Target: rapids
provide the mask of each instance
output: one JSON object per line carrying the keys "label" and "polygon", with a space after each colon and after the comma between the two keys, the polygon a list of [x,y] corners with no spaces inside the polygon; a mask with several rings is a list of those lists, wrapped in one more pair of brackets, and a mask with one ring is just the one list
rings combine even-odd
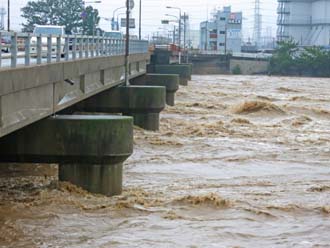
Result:
{"label": "rapids", "polygon": [[32,174],[7,171],[0,174],[0,247],[159,247],[254,247],[330,247],[330,100],[329,79],[255,76],[194,76],[188,87],[181,87],[177,94],[176,107],[167,107],[161,116],[160,131],[155,133],[135,128],[135,153],[125,164],[123,195],[110,198],[91,194],[70,184],[57,182],[55,164],[46,169],[41,164],[33,170],[26,164]]}

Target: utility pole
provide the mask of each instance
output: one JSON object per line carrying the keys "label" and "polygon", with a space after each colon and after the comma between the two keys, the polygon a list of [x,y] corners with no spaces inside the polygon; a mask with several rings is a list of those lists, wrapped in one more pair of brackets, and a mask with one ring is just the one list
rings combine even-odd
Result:
{"label": "utility pole", "polygon": [[182,18],[181,14],[181,10],[179,16],[179,41],[178,39],[179,45],[179,64],[181,64],[181,16]]}
{"label": "utility pole", "polygon": [[208,20],[206,21],[205,36],[205,51],[209,50],[208,49]]}
{"label": "utility pole", "polygon": [[181,8],[168,6],[165,8],[171,9],[175,9],[179,10],[179,64],[181,64],[181,22],[182,16],[181,12],[182,14]]}
{"label": "utility pole", "polygon": [[184,32],[183,37],[184,35],[183,39],[184,41],[183,48],[185,56],[186,56],[186,14],[184,11],[184,17],[183,15],[184,21]]}
{"label": "utility pole", "polygon": [[126,86],[129,86],[129,30],[130,8],[130,0],[126,0],[126,35],[125,52],[125,82]]}
{"label": "utility pole", "polygon": [[142,0],[140,0],[139,3],[139,40],[141,40],[141,27],[142,13]]}
{"label": "utility pole", "polygon": [[10,29],[10,0],[8,0],[8,8],[7,13],[8,11],[7,16],[8,14],[7,18],[8,24],[7,22],[8,30],[9,33]]}

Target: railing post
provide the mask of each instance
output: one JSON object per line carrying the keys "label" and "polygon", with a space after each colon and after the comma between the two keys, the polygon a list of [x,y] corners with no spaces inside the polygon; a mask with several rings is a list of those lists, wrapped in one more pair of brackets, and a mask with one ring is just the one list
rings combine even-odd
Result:
{"label": "railing post", "polygon": [[70,36],[66,35],[65,40],[65,60],[68,61],[69,59],[69,37]]}
{"label": "railing post", "polygon": [[42,37],[40,33],[37,37],[37,63],[38,65],[41,64],[42,60],[41,62],[42,58]]}
{"label": "railing post", "polygon": [[60,62],[62,54],[62,43],[61,45],[62,40],[62,36],[61,35],[57,37],[56,40],[56,61],[59,62]]}
{"label": "railing post", "polygon": [[47,38],[47,63],[51,63],[52,55],[52,35],[48,35]]}
{"label": "railing post", "polygon": [[12,68],[16,68],[17,64],[17,34],[16,32],[12,34],[11,39],[11,50],[10,48],[11,56],[11,66]]}
{"label": "railing post", "polygon": [[121,50],[120,55],[124,55],[125,53],[125,43],[127,43],[123,40],[121,40]]}
{"label": "railing post", "polygon": [[73,39],[72,52],[72,59],[75,60],[76,60],[76,56],[77,46],[77,35],[74,35]]}
{"label": "railing post", "polygon": [[118,40],[114,39],[116,40],[113,40],[113,48],[112,46],[113,51],[112,54],[117,55],[118,51]]}
{"label": "railing post", "polygon": [[98,35],[96,38],[96,55],[98,58],[99,54],[99,40],[100,42]]}
{"label": "railing post", "polygon": [[100,42],[100,56],[104,56],[104,40],[102,36],[99,40]]}
{"label": "railing post", "polygon": [[114,53],[113,44],[113,40],[109,38],[109,55],[113,55]]}
{"label": "railing post", "polygon": [[28,33],[26,38],[25,41],[25,66],[29,66],[30,64],[30,59],[31,43],[31,35],[32,34]]}
{"label": "railing post", "polygon": [[93,34],[92,38],[92,42],[91,53],[91,57],[94,57],[95,43],[95,38]]}
{"label": "railing post", "polygon": [[83,53],[84,45],[83,40],[84,42],[83,37],[84,36],[80,36],[79,43],[80,44],[79,47],[79,57],[80,59],[83,58]]}
{"label": "railing post", "polygon": [[111,55],[111,42],[110,38],[107,38],[106,41],[107,42],[106,45],[107,43],[106,52],[108,56]]}
{"label": "railing post", "polygon": [[85,57],[88,58],[89,56],[89,39],[88,35],[85,39]]}

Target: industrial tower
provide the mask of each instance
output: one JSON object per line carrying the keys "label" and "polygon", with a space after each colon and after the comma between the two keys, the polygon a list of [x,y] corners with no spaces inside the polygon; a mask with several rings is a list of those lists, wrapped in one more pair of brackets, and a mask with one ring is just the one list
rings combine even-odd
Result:
{"label": "industrial tower", "polygon": [[277,25],[278,25],[277,37],[278,41],[288,40],[292,39],[300,45],[303,46],[323,46],[330,47],[330,20],[329,16],[330,4],[330,0],[278,0],[278,7],[277,11],[278,15]]}
{"label": "industrial tower", "polygon": [[258,46],[259,46],[261,41],[261,37],[262,23],[262,18],[260,10],[260,0],[255,0],[254,15],[254,27],[253,36],[253,40],[257,47]]}

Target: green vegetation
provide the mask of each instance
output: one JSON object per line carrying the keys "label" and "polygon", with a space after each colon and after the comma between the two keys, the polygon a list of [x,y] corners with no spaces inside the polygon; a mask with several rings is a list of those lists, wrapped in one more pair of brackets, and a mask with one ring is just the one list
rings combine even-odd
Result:
{"label": "green vegetation", "polygon": [[84,2],[81,0],[39,0],[35,1],[29,1],[26,6],[22,8],[22,17],[26,19],[26,21],[23,25],[23,32],[32,32],[35,25],[52,25],[65,26],[65,30],[67,34],[76,33],[80,32],[91,35],[96,28],[100,20],[99,14],[97,10],[90,6],[84,7]]}
{"label": "green vegetation", "polygon": [[232,74],[237,75],[238,75],[242,74],[241,69],[239,65],[236,65],[232,70]]}
{"label": "green vegetation", "polygon": [[299,48],[297,43],[291,40],[289,41],[282,41],[278,43],[278,47],[275,52],[274,56],[270,59],[269,73],[276,75],[290,75],[309,76],[326,77],[330,77],[330,51],[325,50],[320,47],[315,47]]}

